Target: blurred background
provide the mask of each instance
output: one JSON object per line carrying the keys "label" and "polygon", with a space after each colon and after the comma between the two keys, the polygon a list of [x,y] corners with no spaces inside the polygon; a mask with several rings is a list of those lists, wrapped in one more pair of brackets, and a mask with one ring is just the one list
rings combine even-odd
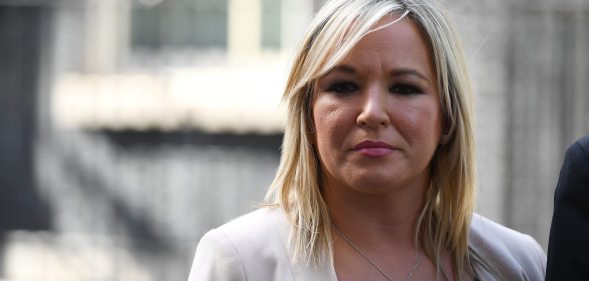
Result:
{"label": "blurred background", "polygon": [[[196,245],[204,232],[252,209],[261,201],[278,165],[283,116],[279,102],[292,52],[322,0],[0,0],[0,280],[186,280]],[[477,136],[480,185],[477,212],[535,237],[546,250],[552,207],[553,193],[566,146],[589,131],[589,0],[525,0],[445,0],[445,4],[462,34],[477,94]]]}

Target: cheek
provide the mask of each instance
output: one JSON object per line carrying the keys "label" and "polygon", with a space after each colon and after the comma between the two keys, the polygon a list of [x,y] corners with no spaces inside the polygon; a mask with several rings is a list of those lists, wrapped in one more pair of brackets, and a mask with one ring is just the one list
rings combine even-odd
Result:
{"label": "cheek", "polygon": [[428,125],[425,129],[424,135],[426,139],[425,140],[431,148],[432,152],[437,148],[440,141],[442,129],[442,115],[440,109],[436,109],[424,113],[424,118],[428,121],[423,123]]}
{"label": "cheek", "polygon": [[337,111],[329,110],[324,109],[326,108],[317,107],[314,111],[314,119],[315,131],[316,143],[319,145],[324,145],[325,142],[330,142],[334,138],[337,133],[335,129],[337,126],[338,115]]}
{"label": "cheek", "polygon": [[404,109],[403,117],[404,115],[406,133],[411,136],[415,141],[430,143],[437,143],[441,134],[442,126],[442,119],[441,108],[434,102],[428,102],[430,103],[421,104],[421,106],[415,106]]}
{"label": "cheek", "polygon": [[339,106],[332,104],[326,104],[318,100],[313,107],[313,118],[315,133],[315,141],[319,154],[322,159],[326,157],[335,156],[329,151],[334,151],[333,153],[341,148],[347,132],[346,119],[346,111]]}

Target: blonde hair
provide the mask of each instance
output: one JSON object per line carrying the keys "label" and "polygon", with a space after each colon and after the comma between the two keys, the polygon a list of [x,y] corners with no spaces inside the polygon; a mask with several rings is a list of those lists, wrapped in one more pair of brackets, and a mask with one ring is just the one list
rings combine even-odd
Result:
{"label": "blonde hair", "polygon": [[375,24],[384,17],[395,13],[407,17],[418,25],[429,45],[437,77],[440,100],[447,130],[444,145],[439,146],[431,162],[431,182],[417,225],[417,239],[425,254],[436,266],[438,277],[441,273],[441,256],[445,251],[451,254],[453,269],[460,281],[464,278],[462,269],[470,268],[468,236],[475,199],[475,149],[473,133],[472,96],[470,81],[459,37],[447,15],[435,0],[330,0],[321,8],[312,22],[295,57],[283,97],[287,107],[287,118],[280,164],[275,178],[266,196],[266,202],[284,209],[293,225],[290,236],[295,259],[317,264],[321,262],[320,258],[332,253],[332,247],[329,212],[321,192],[319,159],[313,148],[311,110],[316,80],[337,65],[365,35],[373,30]]}

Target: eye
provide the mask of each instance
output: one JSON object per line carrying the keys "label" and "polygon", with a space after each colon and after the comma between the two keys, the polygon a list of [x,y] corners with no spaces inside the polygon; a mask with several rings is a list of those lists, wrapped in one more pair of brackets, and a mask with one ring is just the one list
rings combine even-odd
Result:
{"label": "eye", "polygon": [[327,91],[330,92],[338,94],[346,94],[351,93],[355,91],[359,88],[355,83],[351,82],[335,82],[328,86]]}
{"label": "eye", "polygon": [[390,92],[402,95],[406,95],[421,94],[423,91],[418,87],[409,84],[401,83],[396,83],[398,84],[394,84],[390,89]]}

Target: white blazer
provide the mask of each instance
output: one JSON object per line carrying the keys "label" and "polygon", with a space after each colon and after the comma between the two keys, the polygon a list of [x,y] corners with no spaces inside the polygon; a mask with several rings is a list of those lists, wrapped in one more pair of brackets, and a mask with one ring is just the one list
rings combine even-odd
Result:
{"label": "white blazer", "polygon": [[[243,281],[337,281],[331,255],[318,267],[309,266],[304,263],[291,263],[292,252],[288,242],[290,225],[284,212],[278,208],[264,208],[249,213],[205,234],[198,244],[188,281]],[[545,272],[546,256],[540,246],[533,238],[502,226],[483,217],[475,214],[471,224],[469,246],[487,258],[501,273],[506,281],[535,281],[544,280]],[[481,267],[474,264],[475,270],[481,281],[498,280]]]}

